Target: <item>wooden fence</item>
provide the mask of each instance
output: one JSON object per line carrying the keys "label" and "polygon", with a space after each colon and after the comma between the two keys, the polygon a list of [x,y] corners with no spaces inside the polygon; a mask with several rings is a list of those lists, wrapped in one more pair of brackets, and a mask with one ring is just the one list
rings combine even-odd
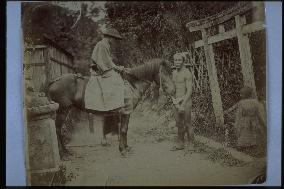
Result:
{"label": "wooden fence", "polygon": [[74,57],[68,52],[53,41],[47,37],[44,37],[44,45],[35,45],[31,47],[24,48],[24,59],[25,75],[29,75],[33,81],[34,87],[36,91],[44,91],[46,84],[58,77],[64,74],[69,73],[74,73]]}

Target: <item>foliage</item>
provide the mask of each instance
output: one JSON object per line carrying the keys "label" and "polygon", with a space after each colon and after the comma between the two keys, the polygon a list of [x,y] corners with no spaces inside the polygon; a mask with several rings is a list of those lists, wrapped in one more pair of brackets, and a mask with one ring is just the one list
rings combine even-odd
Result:
{"label": "foliage", "polygon": [[[94,22],[90,16],[87,15],[97,14],[98,10],[96,7],[89,11],[92,13],[81,11],[81,17],[78,17],[80,12],[75,11],[53,4],[50,2],[41,2],[39,3],[22,3],[22,20],[23,36],[24,42],[30,45],[35,44],[42,44],[42,37],[44,33],[48,36],[69,52],[74,55],[75,59],[75,63],[83,74],[88,74],[88,64],[90,63],[90,59],[93,47],[100,38],[98,31],[98,22]],[[78,18],[80,18],[75,25],[74,24]],[[84,6],[81,7],[84,9]]]}
{"label": "foliage", "polygon": [[232,167],[230,166],[237,167],[241,167],[246,165],[244,161],[239,160],[235,158],[227,151],[223,149],[219,149],[211,151],[207,158],[212,161],[215,162],[220,162],[222,166],[227,166]]}
{"label": "foliage", "polygon": [[123,48],[128,49],[128,55],[130,58],[121,60],[127,65],[131,62],[131,64],[142,62],[150,58],[158,57],[162,57],[170,59],[175,52],[189,49],[196,36],[188,31],[186,24],[190,21],[197,19],[203,18],[218,11],[222,10],[226,7],[231,7],[234,3],[224,2],[210,2],[210,5],[206,2],[195,2],[173,1],[164,2],[160,1],[147,2],[139,2],[133,1],[131,2],[107,2],[106,5],[107,19],[108,23],[119,30],[125,38],[125,41],[132,44],[130,45],[123,45]]}
{"label": "foliage", "polygon": [[239,91],[243,86],[243,78],[242,74],[241,67],[240,55],[238,49],[238,43],[237,39],[232,39],[220,42],[214,45],[215,59],[217,71],[218,80],[222,101],[223,111],[228,109],[237,103],[240,99]]}

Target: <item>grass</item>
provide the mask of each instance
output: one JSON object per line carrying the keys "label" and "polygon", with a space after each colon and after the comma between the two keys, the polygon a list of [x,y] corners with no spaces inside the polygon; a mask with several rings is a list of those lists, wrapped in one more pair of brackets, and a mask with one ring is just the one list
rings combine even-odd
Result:
{"label": "grass", "polygon": [[218,150],[214,150],[209,153],[207,159],[208,159],[214,162],[217,162],[224,166],[229,166],[240,167],[245,165],[245,162],[237,159],[235,158],[228,152],[223,149],[216,149]]}

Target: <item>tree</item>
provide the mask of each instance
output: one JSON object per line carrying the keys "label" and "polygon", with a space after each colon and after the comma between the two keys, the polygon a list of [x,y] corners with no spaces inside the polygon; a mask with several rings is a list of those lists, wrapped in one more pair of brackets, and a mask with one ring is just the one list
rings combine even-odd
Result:
{"label": "tree", "polygon": [[235,2],[195,2],[173,1],[162,2],[164,1],[140,2],[133,1],[129,2],[107,2],[105,6],[107,15],[107,23],[120,31],[125,38],[126,44],[131,44],[130,46],[124,44],[121,51],[125,51],[126,48],[131,58],[124,58],[122,61],[126,64],[132,64],[137,60],[146,60],[155,57],[164,57],[170,59],[175,52],[180,51],[184,51],[191,48],[192,42],[197,38],[194,34],[189,32],[185,24],[193,20],[203,18],[234,5]]}
{"label": "tree", "polygon": [[[50,2],[38,3],[22,3],[22,23],[24,42],[30,45],[42,43],[42,38],[43,34],[48,36],[69,52],[75,57],[75,63],[83,74],[89,74],[88,66],[93,48],[95,44],[100,38],[98,31],[98,23],[92,19],[97,16],[99,9],[91,4],[88,6],[82,2],[81,11],[77,10],[77,11],[66,8]],[[80,14],[80,18],[78,19],[79,14]]]}

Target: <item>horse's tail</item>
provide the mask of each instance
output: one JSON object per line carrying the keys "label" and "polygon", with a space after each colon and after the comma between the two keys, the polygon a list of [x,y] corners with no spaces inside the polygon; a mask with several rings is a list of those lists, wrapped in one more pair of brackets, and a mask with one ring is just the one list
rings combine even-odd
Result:
{"label": "horse's tail", "polygon": [[55,78],[50,81],[47,81],[45,84],[44,88],[43,89],[44,94],[45,93],[47,98],[49,99],[47,100],[52,100],[52,97],[50,93],[50,87],[55,83],[56,83],[62,79],[67,76],[73,75],[75,79],[75,74],[69,73],[71,74],[65,74]]}
{"label": "horse's tail", "polygon": [[45,87],[44,85],[43,91],[46,95],[47,98],[50,102],[52,100],[50,95],[49,90],[51,83],[52,82],[46,82]]}
{"label": "horse's tail", "polygon": [[50,95],[50,91],[49,90],[51,85],[55,82],[61,79],[63,77],[61,76],[58,77],[50,81],[47,81],[45,84],[45,85],[43,89],[44,94],[45,93],[47,98],[48,98],[49,101],[53,100],[52,99]]}

